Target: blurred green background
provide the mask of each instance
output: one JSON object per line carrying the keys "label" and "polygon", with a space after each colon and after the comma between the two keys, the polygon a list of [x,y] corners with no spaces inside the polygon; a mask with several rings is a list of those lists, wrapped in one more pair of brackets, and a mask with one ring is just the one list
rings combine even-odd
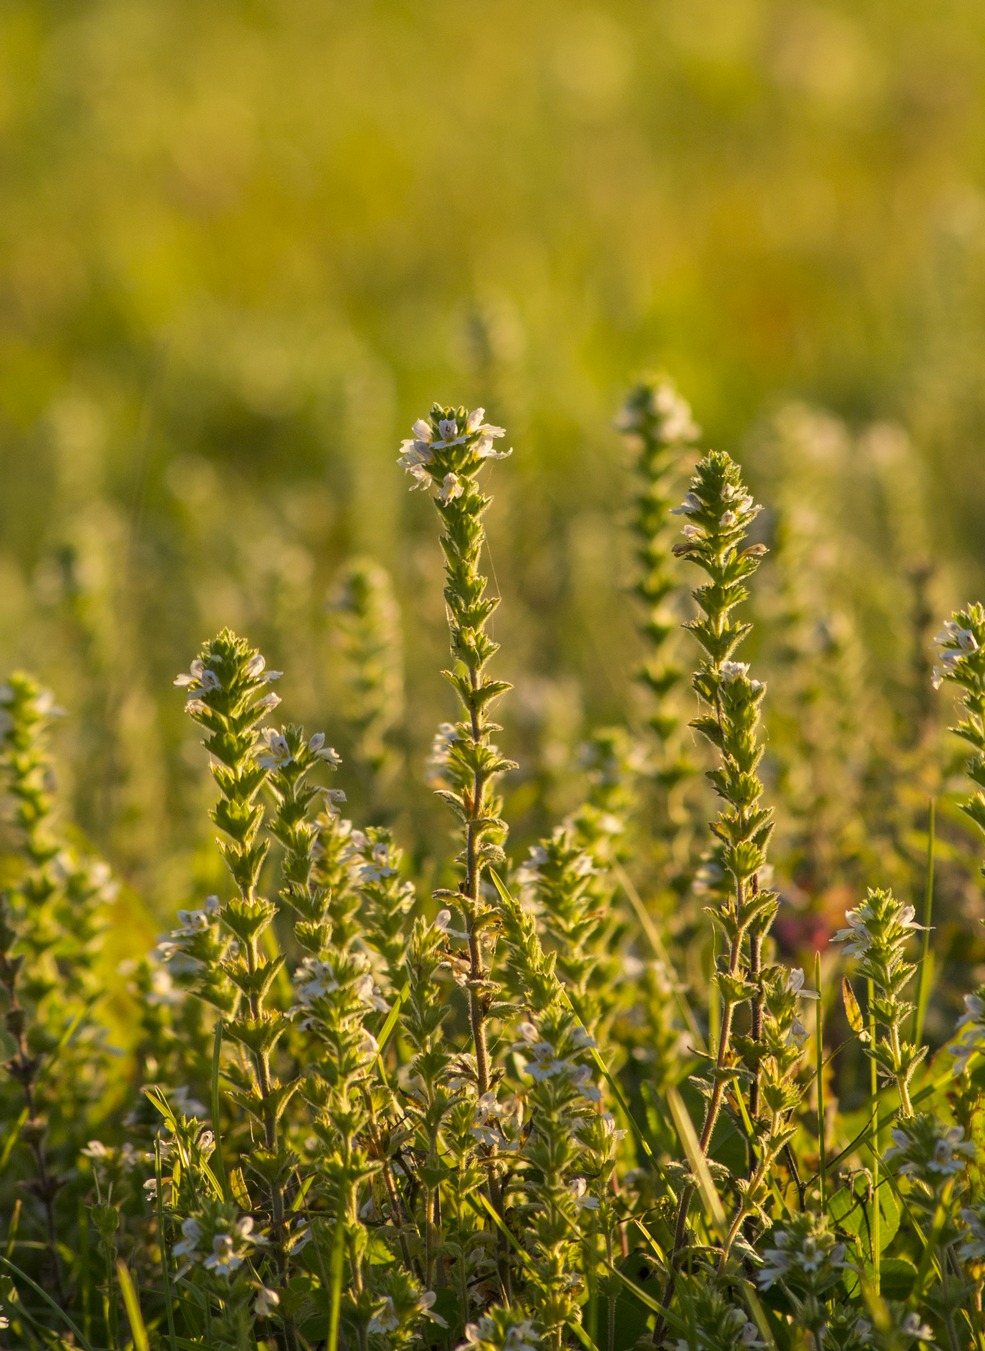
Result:
{"label": "blurred green background", "polygon": [[284,709],[345,745],[344,710],[326,598],[346,556],[367,553],[389,569],[404,609],[408,714],[409,796],[435,724],[453,711],[437,670],[446,655],[434,517],[394,463],[399,440],[433,400],[479,405],[508,428],[514,459],[495,468],[490,560],[502,592],[500,673],[521,683],[507,717],[506,749],[558,767],[558,749],[595,723],[621,716],[638,651],[625,584],[630,571],[627,458],[610,426],[627,381],[641,368],[665,367],[693,405],[707,444],[740,453],[764,499],[821,512],[820,548],[838,554],[831,585],[903,722],[911,635],[898,632],[908,568],[936,560],[933,603],[948,607],[982,591],[985,506],[985,191],[985,9],[975,0],[802,3],[798,0],[496,0],[209,0],[5,0],[0,9],[0,647],[4,668],[29,664],[69,711],[61,749],[80,824],[130,880],[160,899],[182,891],[210,786],[170,681],[222,623],[241,629],[284,669]]}

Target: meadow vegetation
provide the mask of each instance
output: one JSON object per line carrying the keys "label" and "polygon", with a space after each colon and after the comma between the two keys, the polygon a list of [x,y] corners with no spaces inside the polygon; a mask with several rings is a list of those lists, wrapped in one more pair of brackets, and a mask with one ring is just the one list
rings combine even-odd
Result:
{"label": "meadow vegetation", "polygon": [[[0,688],[3,777],[12,834],[0,907],[0,968],[5,1016],[2,1307],[8,1344],[29,1347],[341,1347],[554,1348],[896,1347],[981,1345],[985,1234],[981,1163],[985,987],[966,995],[960,1019],[947,1009],[954,975],[931,932],[956,921],[934,894],[969,886],[969,839],[951,824],[938,845],[934,809],[943,781],[919,805],[877,778],[895,758],[935,783],[936,737],[889,720],[881,748],[871,722],[863,755],[844,703],[853,673],[851,644],[805,610],[809,573],[776,582],[762,624],[782,623],[792,687],[777,700],[790,725],[765,777],[767,683],[753,674],[747,603],[770,547],[757,528],[762,512],[728,453],[697,455],[691,410],[664,377],[634,387],[617,422],[635,478],[636,610],[645,649],[636,714],[595,734],[563,771],[580,784],[580,801],[519,855],[511,846],[505,784],[520,765],[500,752],[492,709],[513,693],[493,630],[499,602],[484,574],[490,464],[513,455],[483,410],[434,406],[401,445],[398,463],[435,509],[444,573],[450,709],[418,781],[390,738],[400,715],[396,611],[385,572],[354,564],[334,597],[350,679],[350,732],[368,801],[431,791],[454,823],[445,861],[401,847],[401,819],[350,819],[345,761],[318,730],[279,720],[281,677],[248,641],[223,628],[174,680],[206,751],[222,881],[142,952],[109,868],[91,855],[58,808],[47,742],[55,698],[21,672]],[[943,623],[926,684],[959,692],[957,735],[973,749],[957,811],[985,833],[985,608],[973,604]],[[798,618],[813,646],[791,656]],[[948,979],[931,1002],[934,961]]]}
{"label": "meadow vegetation", "polygon": [[913,1348],[985,1350],[984,1018],[985,612],[982,353],[985,349],[984,10],[972,0],[660,0],[427,0],[8,1],[0,9],[0,1241],[0,1348],[105,1351],[398,1351]]}

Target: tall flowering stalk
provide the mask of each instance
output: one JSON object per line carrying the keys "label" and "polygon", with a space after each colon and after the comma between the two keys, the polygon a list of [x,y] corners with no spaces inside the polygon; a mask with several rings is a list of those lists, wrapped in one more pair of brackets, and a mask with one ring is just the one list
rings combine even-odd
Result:
{"label": "tall flowering stalk", "polygon": [[[221,795],[209,814],[225,837],[218,843],[238,893],[224,905],[215,897],[201,911],[181,913],[182,927],[172,935],[172,947],[199,964],[200,994],[224,1013],[226,1033],[243,1047],[251,1070],[237,1082],[236,1102],[255,1120],[263,1142],[252,1154],[251,1165],[268,1190],[271,1227],[281,1282],[286,1281],[288,1266],[285,1183],[292,1159],[281,1138],[280,1120],[298,1082],[279,1084],[272,1067],[272,1052],[290,1025],[284,1012],[272,1006],[271,989],[284,963],[283,955],[270,955],[266,935],[278,911],[274,903],[259,893],[260,874],[271,840],[263,829],[265,813],[259,795],[272,769],[291,754],[291,743],[282,733],[263,735],[260,724],[281,699],[266,687],[280,673],[267,671],[263,656],[226,629],[203,648],[188,672],[174,682],[186,690],[186,711],[207,733],[204,744],[212,757],[210,768]],[[284,1351],[294,1351],[298,1340],[292,1317],[285,1314],[280,1329]]]}
{"label": "tall flowering stalk", "polygon": [[489,719],[489,709],[511,685],[488,677],[486,667],[499,648],[486,629],[499,600],[486,594],[487,582],[478,569],[485,535],[482,519],[491,499],[481,492],[476,477],[488,459],[503,459],[512,452],[496,451],[494,442],[506,432],[484,421],[484,409],[445,408],[435,404],[429,416],[413,424],[413,437],[402,442],[399,462],[415,480],[415,485],[430,491],[443,526],[441,543],[445,558],[445,597],[451,641],[452,668],[444,673],[459,697],[464,716],[448,739],[446,770],[452,786],[437,793],[454,811],[464,827],[464,848],[458,859],[463,872],[458,898],[464,912],[469,956],[469,1011],[479,1097],[491,1089],[491,1072],[486,1024],[495,991],[484,961],[482,934],[495,919],[495,910],[481,893],[483,870],[503,860],[502,844],[506,831],[494,785],[502,773],[517,766],[502,757],[490,738],[497,727]]}
{"label": "tall flowering stalk", "polygon": [[[966,764],[966,772],[972,783],[972,793],[960,806],[985,836],[985,606],[976,603],[956,612],[945,623],[935,640],[937,651],[931,682],[936,690],[946,682],[960,687],[963,714],[953,731],[971,746],[973,753]],[[972,994],[965,996],[966,1011],[958,1022],[959,1039],[952,1048],[956,1071],[963,1074],[974,1057],[985,1049],[985,983]]]}
{"label": "tall flowering stalk", "polygon": [[[766,687],[749,676],[747,664],[734,660],[734,653],[750,626],[733,618],[734,608],[748,597],[746,581],[756,570],[766,547],[742,544],[759,509],[742,483],[739,469],[725,453],[711,452],[700,461],[684,502],[674,513],[684,516],[683,539],[673,552],[699,567],[708,577],[692,594],[702,613],[687,624],[705,652],[691,683],[707,711],[692,722],[720,754],[720,765],[707,774],[723,804],[712,829],[720,845],[720,859],[730,886],[711,913],[727,944],[714,979],[722,1003],[715,1060],[704,1086],[708,1100],[700,1136],[700,1149],[707,1154],[727,1089],[740,1068],[732,1036],[736,1011],[742,1004],[750,1004],[750,1038],[755,1049],[763,1034],[762,943],[776,909],[776,894],[760,888],[759,877],[772,827],[772,812],[761,803],[762,785],[757,772],[763,749],[759,731],[760,707]],[[694,1185],[686,1184],[679,1201],[675,1238],[675,1253],[683,1247]],[[761,1074],[757,1064],[750,1094],[750,1115],[757,1117]]]}
{"label": "tall flowering stalk", "polygon": [[644,607],[640,628],[650,650],[636,677],[652,698],[646,719],[660,746],[657,777],[668,789],[693,770],[683,748],[683,719],[674,705],[674,695],[684,692],[685,671],[674,650],[681,621],[672,604],[680,586],[672,555],[673,531],[668,516],[693,456],[690,449],[699,434],[689,406],[666,376],[647,376],[631,389],[615,422],[633,456],[639,489],[633,503],[632,524],[640,573],[633,589]]}
{"label": "tall flowering stalk", "polygon": [[906,1036],[905,1027],[915,1008],[902,995],[916,968],[904,958],[905,948],[913,933],[925,927],[915,922],[914,906],[902,904],[888,891],[870,890],[863,905],[846,913],[848,926],[834,935],[834,941],[845,943],[845,954],[857,958],[856,971],[870,982],[872,997],[870,1012],[872,1031],[864,1050],[883,1078],[896,1084],[899,1093],[901,1115],[906,1118],[914,1115],[909,1085],[914,1072],[926,1055],[928,1047],[913,1045]]}
{"label": "tall flowering stalk", "polygon": [[99,909],[115,895],[115,885],[106,864],[77,855],[67,846],[56,814],[48,736],[52,720],[58,713],[53,696],[26,673],[14,673],[0,688],[0,786],[13,804],[16,861],[7,862],[0,898],[0,1006],[6,1038],[0,1032],[0,1117],[15,1123],[14,1131],[29,1156],[34,1177],[24,1183],[42,1211],[49,1278],[60,1298],[64,1293],[64,1270],[58,1249],[56,1215],[59,1193],[76,1173],[78,1153],[85,1140],[90,1106],[103,1092],[106,1049],[91,1010],[101,992],[102,976],[96,965],[104,924]]}
{"label": "tall flowering stalk", "polygon": [[356,759],[368,772],[371,792],[382,781],[390,780],[399,762],[387,739],[403,714],[403,678],[400,616],[390,576],[383,567],[368,559],[354,559],[342,570],[329,602],[332,627],[340,649],[347,689],[347,713],[356,734]]}

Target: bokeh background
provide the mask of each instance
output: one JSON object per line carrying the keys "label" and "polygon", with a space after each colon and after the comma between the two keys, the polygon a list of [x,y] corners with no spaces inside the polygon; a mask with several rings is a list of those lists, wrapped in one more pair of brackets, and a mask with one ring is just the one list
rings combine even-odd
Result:
{"label": "bokeh background", "polygon": [[[435,826],[421,769],[434,726],[454,710],[437,670],[446,657],[434,516],[394,463],[399,439],[434,400],[478,406],[508,428],[513,460],[494,468],[490,563],[502,595],[500,673],[519,685],[505,718],[504,747],[526,763],[513,802],[521,841],[577,792],[565,752],[596,725],[624,717],[639,645],[629,596],[631,476],[612,422],[627,383],[641,368],[666,368],[693,406],[707,444],[739,455],[764,502],[776,560],[765,570],[758,655],[774,690],[774,777],[795,793],[800,716],[782,676],[813,650],[785,647],[784,616],[811,614],[853,654],[846,696],[859,710],[832,739],[832,794],[882,822],[877,770],[930,739],[940,761],[946,717],[929,698],[927,644],[940,613],[982,592],[985,509],[985,9],[975,0],[816,0],[425,0],[6,0],[0,9],[0,651],[3,667],[30,666],[67,710],[58,750],[79,827],[158,913],[186,899],[206,871],[208,777],[171,680],[221,624],[243,631],[283,670],[284,711],[352,748],[344,662],[329,600],[348,557],[367,556],[387,570],[403,614],[404,704],[389,734],[405,766],[378,802],[355,771],[344,784],[354,805],[404,819],[420,853],[445,847],[445,823]],[[793,601],[779,569],[785,558],[805,582]]]}

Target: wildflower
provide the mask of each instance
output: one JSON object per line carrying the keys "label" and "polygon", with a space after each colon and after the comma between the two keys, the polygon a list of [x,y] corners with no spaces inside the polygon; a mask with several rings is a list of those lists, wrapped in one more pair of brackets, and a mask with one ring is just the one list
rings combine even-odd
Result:
{"label": "wildflower", "polygon": [[234,1241],[230,1235],[215,1235],[213,1242],[213,1251],[205,1260],[203,1264],[206,1269],[223,1276],[228,1276],[242,1265],[243,1259],[236,1251]]}
{"label": "wildflower", "polygon": [[[870,893],[870,897],[864,905],[846,913],[847,927],[836,932],[831,941],[846,942],[845,955],[863,957],[874,951],[893,946],[906,936],[907,931],[922,931],[927,927],[915,922],[915,908],[911,905],[900,906],[895,913],[886,916],[880,913],[880,907],[873,904],[879,893]],[[885,922],[885,932],[881,931]]]}
{"label": "wildflower", "polygon": [[749,669],[748,663],[734,661],[723,661],[719,668],[719,674],[724,684],[732,684],[736,679],[747,676]]}
{"label": "wildflower", "polygon": [[433,923],[433,927],[438,930],[449,938],[453,938],[465,942],[469,939],[466,931],[455,928],[451,926],[452,912],[447,908],[443,908],[438,913]]}
{"label": "wildflower", "polygon": [[395,1306],[392,1297],[386,1296],[382,1304],[373,1315],[368,1323],[367,1332],[382,1334],[398,1331],[401,1320]]}
{"label": "wildflower", "polygon": [[773,1284],[781,1283],[818,1292],[822,1291],[838,1280],[845,1265],[846,1247],[828,1230],[826,1219],[805,1213],[795,1217],[789,1226],[775,1231],[773,1245],[762,1251],[763,1265],[755,1276],[761,1289],[769,1289]]}
{"label": "wildflower", "polygon": [[701,501],[693,491],[688,491],[682,504],[678,507],[671,509],[671,514],[676,515],[690,515],[700,513],[703,509]]}
{"label": "wildflower", "polygon": [[919,1315],[915,1310],[906,1315],[901,1326],[901,1332],[920,1341],[930,1342],[933,1338],[933,1332],[929,1325],[923,1323]]}
{"label": "wildflower", "polygon": [[389,845],[385,842],[378,842],[372,847],[371,861],[360,864],[357,873],[359,880],[363,882],[379,882],[398,875],[398,871],[389,863]]}
{"label": "wildflower", "polygon": [[[342,758],[334,748],[325,745],[325,733],[317,732],[312,735],[308,742],[308,750],[313,755],[329,764],[333,769],[342,764]],[[343,795],[342,800],[345,800]]]}
{"label": "wildflower", "polygon": [[178,910],[178,918],[181,928],[172,932],[172,938],[179,938],[192,935],[206,930],[218,915],[220,908],[220,902],[218,896],[212,895],[206,899],[204,907],[194,910]]}
{"label": "wildflower", "polygon": [[905,1120],[891,1132],[893,1144],[884,1157],[886,1162],[899,1161],[898,1173],[910,1177],[927,1191],[935,1192],[940,1190],[948,1178],[961,1173],[969,1160],[975,1157],[975,1148],[971,1141],[965,1140],[963,1129],[958,1125],[945,1130],[932,1115],[924,1113]]}
{"label": "wildflower", "polygon": [[433,739],[430,755],[427,762],[430,782],[437,784],[445,782],[449,765],[449,758],[452,746],[459,740],[459,734],[454,724],[445,722],[438,727]]}
{"label": "wildflower", "polygon": [[976,1209],[965,1208],[961,1210],[960,1217],[969,1231],[958,1247],[957,1254],[960,1261],[985,1262],[985,1207],[980,1206]]}
{"label": "wildflower", "polygon": [[972,629],[964,627],[953,619],[945,622],[943,629],[934,639],[934,645],[938,650],[938,659],[933,669],[931,682],[934,689],[939,689],[944,679],[953,676],[968,653],[977,651],[979,644]]}
{"label": "wildflower", "polygon": [[982,991],[964,996],[965,1012],[958,1021],[957,1026],[960,1039],[948,1049],[954,1058],[954,1072],[959,1076],[967,1072],[968,1066],[973,1057],[980,1052],[985,1052],[985,1000]]}
{"label": "wildflower", "polygon": [[264,1242],[262,1238],[253,1236],[254,1220],[249,1216],[243,1216],[234,1223],[230,1233],[219,1232],[213,1236],[212,1252],[203,1261],[204,1268],[218,1275],[228,1277],[241,1266],[248,1256],[250,1248]]}
{"label": "wildflower", "polygon": [[450,471],[444,478],[438,494],[438,500],[444,504],[461,496],[464,489],[462,481],[456,473]]}
{"label": "wildflower", "polygon": [[417,1309],[431,1321],[443,1327],[448,1327],[447,1320],[432,1311],[437,1298],[436,1291],[428,1290],[422,1293],[417,1302]]}
{"label": "wildflower", "polygon": [[805,976],[802,968],[793,968],[788,971],[786,979],[786,988],[788,992],[799,998],[819,999],[820,995],[818,991],[803,988]]}
{"label": "wildflower", "polygon": [[669,446],[685,444],[694,441],[701,432],[693,420],[690,406],[678,393],[668,378],[659,376],[645,378],[630,393],[615,421],[615,427],[632,441],[637,441],[646,436],[652,441]]}
{"label": "wildflower", "polygon": [[459,1349],[474,1348],[486,1351],[490,1348],[496,1348],[500,1351],[539,1351],[540,1339],[531,1320],[523,1319],[508,1323],[507,1318],[516,1317],[506,1311],[497,1309],[482,1317],[475,1323],[468,1323],[464,1329],[465,1339]]}
{"label": "wildflower", "polygon": [[263,676],[266,681],[281,679],[283,673],[279,671],[267,670],[264,656],[260,653],[256,653],[248,662],[245,667],[245,675],[252,680],[256,680]]}
{"label": "wildflower", "polygon": [[580,1208],[593,1210],[598,1208],[599,1202],[597,1198],[589,1195],[587,1189],[587,1180],[583,1177],[576,1177],[571,1183],[569,1188],[577,1203]]}
{"label": "wildflower", "polygon": [[260,1317],[269,1317],[280,1303],[280,1297],[277,1291],[262,1285],[253,1304],[254,1312]]}
{"label": "wildflower", "polygon": [[511,1149],[516,1149],[516,1143],[507,1143],[507,1138],[501,1123],[517,1113],[518,1104],[516,1098],[502,1102],[498,1101],[494,1090],[490,1090],[480,1096],[476,1104],[475,1114],[470,1133],[481,1143],[487,1146]]}
{"label": "wildflower", "polygon": [[189,1259],[182,1271],[187,1271],[199,1256],[198,1246],[202,1236],[202,1227],[198,1220],[193,1217],[189,1217],[183,1221],[181,1226],[182,1238],[172,1249],[172,1255],[175,1259],[185,1257]]}
{"label": "wildflower", "polygon": [[200,659],[194,659],[191,664],[189,673],[180,674],[173,682],[176,687],[190,687],[194,686],[205,691],[216,691],[222,688],[219,678],[211,669],[205,667],[204,662]]}
{"label": "wildflower", "polygon": [[264,728],[261,733],[267,748],[267,752],[257,758],[261,767],[268,769],[281,769],[295,761],[288,741],[284,734],[272,728]]}

